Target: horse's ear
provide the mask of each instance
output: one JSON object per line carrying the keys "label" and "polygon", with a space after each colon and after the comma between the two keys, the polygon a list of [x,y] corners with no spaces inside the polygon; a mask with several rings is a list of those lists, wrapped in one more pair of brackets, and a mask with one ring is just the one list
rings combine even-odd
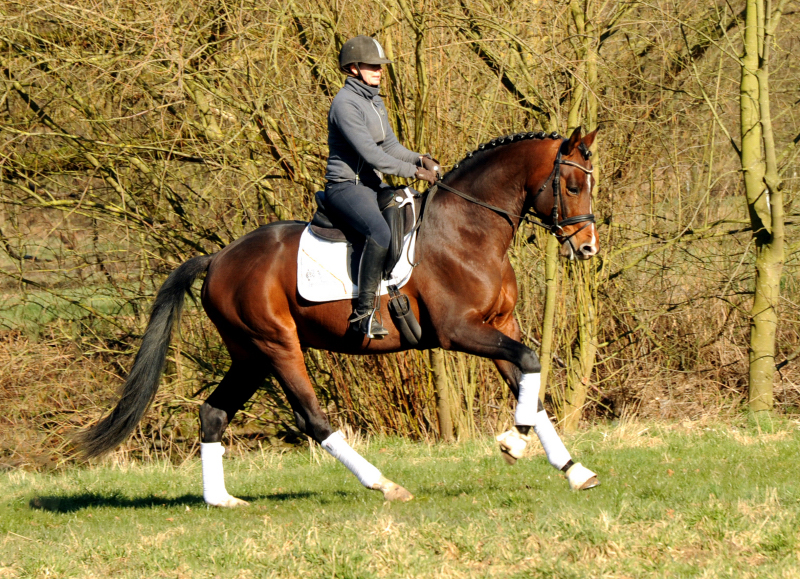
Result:
{"label": "horse's ear", "polygon": [[584,145],[585,145],[587,149],[591,147],[595,139],[600,127],[598,126],[595,130],[583,137],[582,141]]}
{"label": "horse's ear", "polygon": [[578,126],[573,132],[568,141],[565,147],[567,154],[571,153],[579,144],[581,141],[581,126]]}

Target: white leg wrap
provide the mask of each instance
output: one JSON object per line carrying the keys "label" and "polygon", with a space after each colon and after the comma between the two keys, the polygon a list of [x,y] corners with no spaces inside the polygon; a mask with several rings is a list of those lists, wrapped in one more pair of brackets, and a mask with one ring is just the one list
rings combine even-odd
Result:
{"label": "white leg wrap", "polygon": [[513,464],[524,455],[525,448],[532,438],[528,435],[522,435],[515,427],[507,431],[496,437],[497,440],[500,444],[500,448],[504,458],[509,464]]}
{"label": "white leg wrap", "polygon": [[536,423],[537,412],[539,403],[539,395],[541,380],[540,373],[528,373],[523,375],[519,383],[519,387],[518,400],[515,412],[515,425],[521,425],[530,426]]}
{"label": "white leg wrap", "polygon": [[331,455],[338,460],[356,476],[363,486],[369,489],[374,489],[381,479],[381,472],[358,453],[345,441],[344,436],[340,430],[331,435],[321,443],[322,447]]}
{"label": "white leg wrap", "polygon": [[599,481],[596,478],[596,474],[584,466],[580,463],[576,463],[568,469],[566,473],[570,486],[572,490],[585,490],[599,485]]}
{"label": "white leg wrap", "polygon": [[567,464],[572,459],[570,455],[556,431],[545,410],[536,413],[536,419],[534,425],[534,430],[539,438],[547,456],[548,460],[552,466],[559,470]]}
{"label": "white leg wrap", "polygon": [[205,502],[214,506],[225,506],[233,497],[227,492],[224,481],[224,476],[222,458],[225,450],[221,443],[201,443],[201,451],[203,482],[203,494]]}

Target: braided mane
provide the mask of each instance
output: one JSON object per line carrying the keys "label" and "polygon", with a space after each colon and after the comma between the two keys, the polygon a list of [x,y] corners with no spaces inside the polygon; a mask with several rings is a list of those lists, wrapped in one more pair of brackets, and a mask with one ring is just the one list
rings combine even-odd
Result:
{"label": "braided mane", "polygon": [[460,161],[453,166],[442,178],[443,181],[450,177],[455,177],[462,172],[467,170],[484,157],[485,154],[499,146],[513,143],[524,140],[549,138],[552,139],[563,139],[556,131],[548,134],[543,131],[538,132],[524,132],[495,138],[485,143],[479,145],[477,149],[469,153]]}

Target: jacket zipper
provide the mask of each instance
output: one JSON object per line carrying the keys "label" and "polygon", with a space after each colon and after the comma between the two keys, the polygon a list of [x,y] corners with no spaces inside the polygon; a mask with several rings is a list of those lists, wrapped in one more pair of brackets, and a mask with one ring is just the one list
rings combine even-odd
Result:
{"label": "jacket zipper", "polygon": [[385,128],[383,127],[382,118],[378,110],[373,101],[370,101],[371,104],[378,117],[380,126],[381,126],[382,131],[383,139],[384,141],[386,137]]}
{"label": "jacket zipper", "polygon": [[[370,101],[370,103],[377,116],[382,130],[383,140],[385,140],[386,136],[385,128],[383,127],[382,118],[378,110],[373,101]],[[359,159],[359,166],[356,175],[355,184],[359,184],[360,171],[363,164],[363,159]]]}

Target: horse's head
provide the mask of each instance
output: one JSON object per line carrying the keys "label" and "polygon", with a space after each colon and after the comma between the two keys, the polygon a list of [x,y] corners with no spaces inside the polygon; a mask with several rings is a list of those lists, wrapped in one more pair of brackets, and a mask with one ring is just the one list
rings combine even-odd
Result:
{"label": "horse's head", "polygon": [[552,231],[561,243],[560,256],[570,259],[588,259],[597,254],[599,250],[599,240],[592,212],[592,192],[594,184],[590,147],[593,143],[597,132],[596,130],[581,138],[581,127],[577,127],[568,140],[563,140],[556,152],[551,172],[544,182],[540,178],[530,182],[528,193],[533,211],[550,222]]}

